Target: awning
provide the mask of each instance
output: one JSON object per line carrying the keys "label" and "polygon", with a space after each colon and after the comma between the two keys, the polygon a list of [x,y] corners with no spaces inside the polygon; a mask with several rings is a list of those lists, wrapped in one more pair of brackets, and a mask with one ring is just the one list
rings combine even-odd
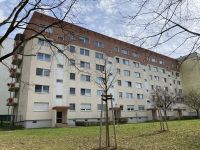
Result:
{"label": "awning", "polygon": [[67,106],[55,106],[51,108],[53,109],[51,110],[64,111],[65,111],[69,109],[69,107]]}

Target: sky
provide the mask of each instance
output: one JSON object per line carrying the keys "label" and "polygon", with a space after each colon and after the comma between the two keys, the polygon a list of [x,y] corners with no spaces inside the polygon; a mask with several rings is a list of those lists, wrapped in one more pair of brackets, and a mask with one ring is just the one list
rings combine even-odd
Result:
{"label": "sky", "polygon": [[[129,43],[134,43],[134,39],[127,36],[133,35],[135,36],[144,34],[144,35],[148,34],[141,31],[140,27],[132,25],[127,21],[127,16],[130,16],[136,12],[138,8],[137,2],[142,0],[80,0],[75,6],[71,15],[68,21],[78,25],[97,32],[116,38]],[[179,43],[179,39],[174,39],[166,44],[152,49],[151,50],[171,57],[176,58],[187,54],[189,50],[189,45],[187,48],[187,45],[179,50],[172,53],[172,51],[176,48]],[[0,0],[0,23],[7,16],[15,5],[18,0]],[[200,2],[197,0],[190,0],[195,2],[195,7],[200,8]],[[0,27],[0,35],[2,35],[5,28],[7,27]],[[152,42],[150,39],[144,48],[148,48],[148,44]],[[20,31],[15,31],[9,36],[12,38],[16,32]],[[141,22],[147,18],[140,18]],[[183,37],[178,37],[181,38]]]}

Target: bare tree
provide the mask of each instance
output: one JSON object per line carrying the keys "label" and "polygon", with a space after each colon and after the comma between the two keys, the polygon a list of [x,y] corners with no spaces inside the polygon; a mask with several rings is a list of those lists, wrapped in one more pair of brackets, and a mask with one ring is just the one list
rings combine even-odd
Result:
{"label": "bare tree", "polygon": [[[116,137],[115,126],[115,119],[113,109],[113,99],[111,94],[109,94],[109,90],[113,85],[115,81],[116,77],[116,75],[111,65],[107,64],[109,63],[108,58],[104,57],[102,61],[103,61],[103,65],[97,64],[96,69],[99,70],[95,73],[97,77],[97,79],[95,82],[99,88],[103,90],[102,96],[101,111],[100,129],[99,145],[99,149],[116,149],[117,147]],[[111,103],[112,120],[113,125],[114,139],[114,147],[111,147],[110,133],[109,128],[109,113],[108,115],[109,108],[108,104],[109,100]],[[105,119],[106,137],[106,147],[102,147],[102,121],[103,113],[103,101],[105,101]]]}
{"label": "bare tree", "polygon": [[[176,94],[174,95],[166,90],[167,89],[162,89],[156,88],[152,94],[153,99],[152,100],[154,107],[157,108],[159,117],[160,117],[160,127],[161,131],[165,131],[165,126],[168,131],[169,129],[167,121],[167,110],[171,108],[172,106],[172,104],[176,103],[180,97],[180,95]],[[163,115],[162,113],[163,111]]]}
{"label": "bare tree", "polygon": [[200,92],[199,92],[195,90],[193,90],[189,91],[185,96],[184,99],[184,103],[191,108],[196,111],[197,115],[197,118],[200,118],[200,112],[199,114],[200,108]]}
{"label": "bare tree", "polygon": [[[12,52],[0,57],[0,62],[1,62],[5,59],[13,55],[16,51],[23,43],[28,41],[40,35],[41,37],[42,35],[45,39],[46,35],[43,33],[49,28],[55,26],[60,26],[60,29],[63,21],[70,18],[70,14],[72,10],[72,8],[78,0],[47,0],[49,1],[43,0],[21,0],[17,2],[15,7],[10,12],[6,18],[1,22],[0,23],[0,29],[2,29],[6,26],[6,29],[0,39],[0,46],[10,34],[19,30],[23,30],[30,31],[34,33],[32,36],[27,37],[22,41],[15,46]],[[40,25],[30,21],[32,15],[35,11],[44,12],[42,13],[47,13],[52,16],[56,18],[57,20],[46,26],[41,27]],[[32,26],[36,26],[42,30],[39,30],[39,31],[29,27],[30,25]]]}
{"label": "bare tree", "polygon": [[174,54],[177,50],[188,49],[187,53],[191,53],[197,51],[200,46],[200,40],[199,23],[200,19],[199,12],[199,1],[195,0],[152,0],[138,0],[125,2],[128,3],[127,6],[131,7],[135,6],[133,10],[129,9],[130,13],[125,11],[126,12],[120,11],[126,22],[126,25],[135,31],[133,32],[129,31],[129,34],[125,35],[132,39],[135,44],[142,46],[148,49],[164,48],[165,45],[167,48],[170,43],[173,43],[173,48],[169,55]]}

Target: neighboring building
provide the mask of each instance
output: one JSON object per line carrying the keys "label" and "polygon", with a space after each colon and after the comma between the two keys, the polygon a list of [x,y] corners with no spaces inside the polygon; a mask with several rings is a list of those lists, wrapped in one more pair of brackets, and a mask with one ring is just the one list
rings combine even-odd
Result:
{"label": "neighboring building", "polygon": [[[8,108],[6,104],[7,101],[6,101],[10,95],[10,92],[8,90],[7,83],[11,82],[11,78],[9,77],[10,75],[9,69],[7,67],[0,63],[0,115],[4,114],[8,114]],[[2,46],[0,46],[0,57],[3,56],[8,53],[12,51],[13,49],[14,40],[9,38],[4,41]],[[12,60],[11,57],[3,61],[4,65],[5,64],[9,67],[10,67],[11,61]]]}
{"label": "neighboring building", "polygon": [[[13,78],[13,82],[10,87],[10,91],[13,91],[15,96],[13,109],[14,113],[17,117],[17,121],[22,122],[26,128],[43,127],[50,127],[67,123],[71,125],[78,121],[99,121],[101,106],[101,96],[102,90],[94,81],[98,82],[102,79],[98,76],[99,71],[104,68],[104,63],[103,58],[107,57],[108,63],[108,67],[111,67],[113,74],[117,74],[116,81],[108,92],[113,95],[116,114],[120,117],[127,118],[129,122],[144,121],[155,118],[156,114],[151,103],[152,91],[156,88],[164,88],[173,94],[182,93],[182,84],[180,74],[177,69],[178,61],[174,59],[130,44],[95,32],[69,23],[63,22],[63,28],[56,26],[47,29],[44,34],[49,39],[47,40],[41,36],[33,39],[25,43],[25,45],[20,47],[18,53],[23,53],[26,55],[32,54],[37,56],[24,56],[18,54],[14,54],[12,63],[18,71],[18,76],[16,70]],[[23,36],[28,37],[36,33],[32,31],[40,31],[43,27],[57,20],[53,18],[36,12],[29,21],[33,23],[27,27],[32,30],[25,30],[24,35],[17,35],[15,39],[17,43],[23,40]],[[172,110],[167,114],[172,117],[176,116],[177,112]],[[53,42],[61,50],[59,51],[48,42]],[[187,115],[186,110],[181,115]],[[34,24],[42,25],[40,27],[34,25]],[[66,56],[60,53],[62,51]]]}
{"label": "neighboring building", "polygon": [[182,75],[183,88],[183,92],[186,94],[192,90],[196,90],[200,91],[200,59],[200,54],[199,54],[196,52],[194,52],[187,56],[180,57],[179,60],[181,64],[180,70]]}

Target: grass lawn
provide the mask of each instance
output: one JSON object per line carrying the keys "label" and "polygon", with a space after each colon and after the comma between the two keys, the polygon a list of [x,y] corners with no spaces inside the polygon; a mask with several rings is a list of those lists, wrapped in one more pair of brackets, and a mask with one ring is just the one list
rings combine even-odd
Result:
{"label": "grass lawn", "polygon": [[[200,150],[200,120],[190,120],[188,121],[170,121],[169,124],[170,131],[161,133],[158,132],[159,128],[159,123],[147,123],[129,124],[116,126],[117,136],[118,149],[125,150],[163,150],[167,149],[172,150]],[[98,146],[98,139],[99,127],[78,127],[76,128],[60,128],[38,129],[31,129],[8,131],[0,131],[0,149],[3,150],[11,149],[16,150],[33,150],[37,149],[42,150],[49,150],[53,149],[58,150],[87,150],[99,147]]]}

